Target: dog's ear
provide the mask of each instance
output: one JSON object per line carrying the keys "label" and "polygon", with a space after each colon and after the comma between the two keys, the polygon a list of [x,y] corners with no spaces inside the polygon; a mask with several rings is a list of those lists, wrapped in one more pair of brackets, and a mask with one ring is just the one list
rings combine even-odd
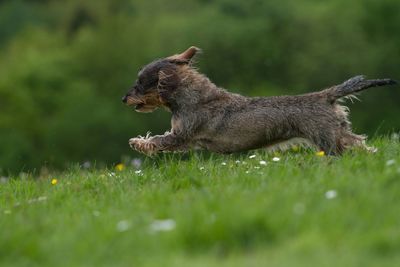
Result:
{"label": "dog's ear", "polygon": [[186,64],[191,63],[191,62],[196,55],[197,54],[202,51],[200,49],[194,46],[192,46],[185,51],[179,54],[174,55],[167,58],[170,62],[181,64]]}
{"label": "dog's ear", "polygon": [[172,93],[176,90],[179,85],[180,81],[179,77],[177,73],[177,68],[175,65],[171,64],[168,66],[163,68],[158,72],[159,78],[157,88],[160,96],[163,102],[168,102]]}

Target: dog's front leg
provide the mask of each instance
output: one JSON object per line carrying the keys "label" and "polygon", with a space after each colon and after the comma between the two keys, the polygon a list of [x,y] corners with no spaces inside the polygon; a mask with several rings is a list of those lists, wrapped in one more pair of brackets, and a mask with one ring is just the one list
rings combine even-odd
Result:
{"label": "dog's front leg", "polygon": [[151,137],[143,137],[131,138],[129,141],[131,148],[147,155],[152,155],[162,151],[179,151],[186,150],[185,139],[175,134],[167,132],[163,135],[158,135]]}

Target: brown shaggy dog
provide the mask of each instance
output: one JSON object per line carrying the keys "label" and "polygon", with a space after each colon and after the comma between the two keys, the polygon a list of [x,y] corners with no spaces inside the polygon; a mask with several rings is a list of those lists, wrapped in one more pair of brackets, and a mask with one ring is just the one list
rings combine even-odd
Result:
{"label": "brown shaggy dog", "polygon": [[163,135],[130,138],[129,142],[130,146],[137,151],[150,155],[162,151],[183,151],[193,148],[201,148],[220,153],[227,153],[267,147],[297,138],[305,139],[328,154],[340,154],[349,147],[358,146],[367,148],[364,143],[365,136],[352,133],[346,107],[339,105],[338,100],[370,87],[394,84],[394,80],[388,79],[367,80],[362,76],[356,76],[343,83],[321,91],[301,95],[289,96],[261,97],[248,97],[232,93],[218,87],[192,66],[192,59],[200,49],[191,47],[183,53],[169,57],[157,60],[145,66],[138,74],[138,79],[133,87],[123,98],[124,103],[135,106],[137,112],[151,112],[160,107],[164,107],[172,113],[172,129]]}

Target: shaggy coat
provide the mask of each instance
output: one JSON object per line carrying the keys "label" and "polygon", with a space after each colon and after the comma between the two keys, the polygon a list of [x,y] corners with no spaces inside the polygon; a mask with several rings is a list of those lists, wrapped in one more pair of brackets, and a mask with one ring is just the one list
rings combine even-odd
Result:
{"label": "shaggy coat", "polygon": [[184,151],[194,148],[200,148],[219,153],[228,153],[268,147],[287,141],[300,138],[307,141],[328,154],[340,154],[350,147],[359,146],[367,148],[364,143],[365,136],[353,134],[348,117],[347,108],[338,103],[341,98],[352,95],[366,88],[394,84],[394,80],[388,79],[367,80],[362,76],[356,76],[343,83],[321,91],[301,95],[289,96],[259,97],[248,97],[228,92],[212,83],[206,76],[198,72],[192,65],[192,59],[200,49],[191,47],[183,53],[155,61],[145,66],[138,74],[138,79],[133,87],[123,98],[123,102],[132,106],[139,112],[151,112],[159,107],[164,107],[172,113],[171,130],[163,135],[130,138],[129,143],[132,148],[140,152],[150,155],[162,151]]}

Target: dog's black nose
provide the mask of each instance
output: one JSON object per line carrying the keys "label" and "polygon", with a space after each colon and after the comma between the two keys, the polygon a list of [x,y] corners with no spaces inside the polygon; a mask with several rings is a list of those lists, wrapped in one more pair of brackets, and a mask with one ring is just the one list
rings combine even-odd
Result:
{"label": "dog's black nose", "polygon": [[122,102],[125,103],[127,102],[127,96],[126,95],[122,97]]}

